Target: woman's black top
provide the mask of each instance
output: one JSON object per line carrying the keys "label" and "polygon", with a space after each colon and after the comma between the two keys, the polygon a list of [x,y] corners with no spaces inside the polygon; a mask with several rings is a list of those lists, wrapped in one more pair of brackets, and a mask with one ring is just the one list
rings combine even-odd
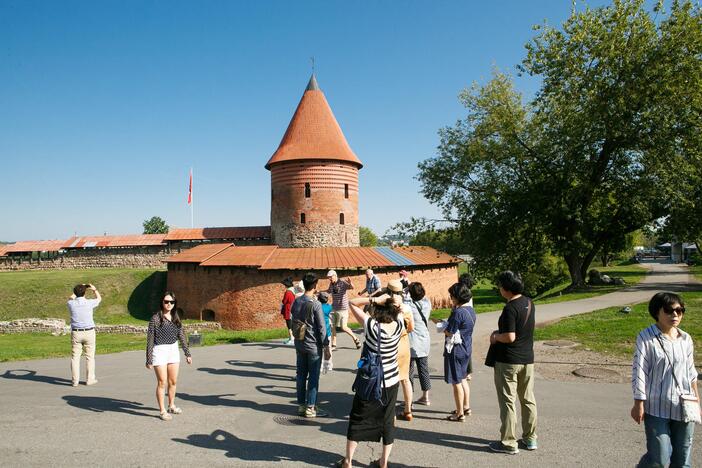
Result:
{"label": "woman's black top", "polygon": [[184,335],[183,328],[176,325],[168,319],[164,318],[162,324],[158,313],[153,315],[148,325],[147,340],[147,351],[146,349],[147,359],[146,364],[151,365],[153,361],[153,352],[154,346],[170,344],[180,341],[181,346],[186,357],[191,357],[191,355]]}

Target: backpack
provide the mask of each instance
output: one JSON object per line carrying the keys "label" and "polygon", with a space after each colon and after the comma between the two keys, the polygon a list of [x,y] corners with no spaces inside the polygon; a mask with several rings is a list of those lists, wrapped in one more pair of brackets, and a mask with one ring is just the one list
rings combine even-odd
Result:
{"label": "backpack", "polygon": [[312,313],[314,309],[314,302],[308,302],[303,305],[307,308],[306,319],[305,321],[296,319],[292,319],[291,327],[293,334],[294,338],[300,341],[304,341],[306,334],[308,325],[307,322],[312,323]]}
{"label": "backpack", "polygon": [[376,350],[371,350],[365,342],[360,360],[358,362],[358,367],[356,377],[352,386],[352,390],[364,401],[380,401],[382,405],[382,389],[385,387],[384,382],[384,375],[380,351],[381,329],[380,324],[376,321],[377,329]]}

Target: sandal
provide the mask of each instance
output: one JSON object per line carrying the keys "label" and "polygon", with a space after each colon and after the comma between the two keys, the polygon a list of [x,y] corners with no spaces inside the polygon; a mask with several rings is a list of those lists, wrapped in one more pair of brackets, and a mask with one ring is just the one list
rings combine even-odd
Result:
{"label": "sandal", "polygon": [[166,411],[160,413],[160,419],[166,421],[172,420],[172,416]]}
{"label": "sandal", "polygon": [[421,398],[417,400],[416,399],[415,404],[427,406],[430,406],[430,401],[422,398]]}
{"label": "sandal", "polygon": [[[470,408],[467,409],[463,411],[465,412],[463,414],[466,416],[470,416],[472,412]],[[451,413],[451,415],[456,415],[456,410],[453,410]]]}
{"label": "sandal", "polygon": [[168,413],[177,414],[182,414],[182,409],[176,406],[172,406],[174,407],[169,407],[167,410]]}
{"label": "sandal", "polygon": [[463,415],[456,416],[455,411],[444,419],[448,420],[446,421],[457,422],[464,422],[465,420],[465,416]]}
{"label": "sandal", "polygon": [[[334,466],[337,468],[343,468],[345,463],[346,463],[346,459],[345,457],[336,462]],[[351,466],[350,463],[349,466]]]}

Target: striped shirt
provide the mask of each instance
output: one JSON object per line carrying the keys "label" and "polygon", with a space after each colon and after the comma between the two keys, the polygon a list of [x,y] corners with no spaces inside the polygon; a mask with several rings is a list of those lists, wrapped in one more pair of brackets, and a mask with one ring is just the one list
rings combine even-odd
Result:
{"label": "striped shirt", "polygon": [[[384,380],[385,387],[388,388],[399,382],[398,353],[400,339],[403,333],[404,327],[404,323],[401,314],[398,320],[389,324],[381,324],[380,353],[383,364]],[[365,332],[365,344],[374,352],[377,348],[377,321],[369,317],[364,324]]]}
{"label": "striped shirt", "polygon": [[349,282],[339,279],[334,283],[330,283],[327,291],[332,297],[332,306],[334,311],[343,310],[349,310],[349,304],[347,290],[354,288]]}
{"label": "striped shirt", "polygon": [[644,400],[644,412],[652,416],[679,421],[683,420],[679,394],[671,370],[671,361],[673,365],[673,370],[683,393],[693,393],[692,388],[697,379],[697,372],[694,365],[693,350],[693,342],[689,334],[679,329],[679,337],[673,340],[663,334],[657,326],[654,324],[640,332],[637,338],[632,368],[632,387],[634,400]]}

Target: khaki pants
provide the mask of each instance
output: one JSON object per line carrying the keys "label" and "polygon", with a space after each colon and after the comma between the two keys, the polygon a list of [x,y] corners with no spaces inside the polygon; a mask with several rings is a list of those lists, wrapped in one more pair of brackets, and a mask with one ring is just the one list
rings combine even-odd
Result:
{"label": "khaki pants", "polygon": [[87,374],[86,383],[90,384],[96,381],[95,374],[95,346],[96,336],[95,329],[86,331],[71,331],[72,352],[71,363],[72,383],[76,385],[79,381],[81,355],[83,352],[86,356]]}
{"label": "khaki pants", "polygon": [[517,447],[517,440],[516,433],[517,419],[515,403],[518,396],[521,407],[522,429],[522,440],[536,440],[537,409],[533,390],[534,380],[534,364],[509,364],[496,362],[494,369],[494,378],[500,412],[501,426],[500,430],[502,443],[507,446]]}

